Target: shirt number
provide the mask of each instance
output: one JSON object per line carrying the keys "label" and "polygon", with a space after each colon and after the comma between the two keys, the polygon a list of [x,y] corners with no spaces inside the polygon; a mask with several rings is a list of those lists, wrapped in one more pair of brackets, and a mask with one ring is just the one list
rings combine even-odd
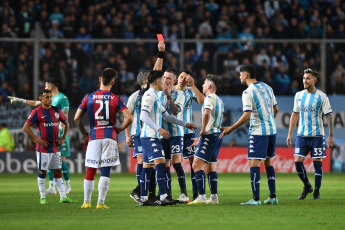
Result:
{"label": "shirt number", "polygon": [[95,119],[98,120],[104,119],[104,116],[101,116],[99,115],[102,110],[104,106],[103,104],[105,104],[105,108],[106,112],[105,120],[109,120],[109,101],[104,101],[104,102],[101,100],[96,100],[95,103],[99,104],[99,107],[95,114]]}

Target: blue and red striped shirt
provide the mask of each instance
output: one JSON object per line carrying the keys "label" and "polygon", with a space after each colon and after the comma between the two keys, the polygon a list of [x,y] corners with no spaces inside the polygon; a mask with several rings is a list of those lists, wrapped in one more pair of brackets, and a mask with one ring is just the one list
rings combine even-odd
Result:
{"label": "blue and red striped shirt", "polygon": [[107,90],[98,90],[85,96],[78,108],[84,111],[87,111],[89,116],[90,128],[89,141],[97,139],[103,139],[108,138],[112,139],[117,140],[117,134],[114,128],[116,120],[116,114],[118,111],[121,112],[127,108],[125,104],[121,98]]}
{"label": "blue and red striped shirt", "polygon": [[56,144],[56,140],[58,139],[59,120],[63,122],[66,120],[66,117],[58,107],[53,106],[48,110],[40,106],[31,111],[29,118],[25,121],[32,125],[36,124],[39,130],[39,137],[43,140],[48,142],[50,144],[46,147],[42,146],[37,143],[36,146],[36,151],[46,153],[54,153],[59,152],[59,148]]}

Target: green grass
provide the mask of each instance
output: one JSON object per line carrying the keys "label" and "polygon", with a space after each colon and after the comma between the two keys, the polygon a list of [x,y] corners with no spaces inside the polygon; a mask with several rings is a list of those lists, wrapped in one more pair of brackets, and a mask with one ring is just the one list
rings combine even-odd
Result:
{"label": "green grass", "polygon": [[[83,175],[76,174],[71,175],[72,189],[71,198],[80,202],[72,204],[60,204],[58,195],[47,196],[48,205],[40,205],[36,174],[0,174],[0,229],[43,229],[47,230],[58,229],[66,230],[71,229],[75,230],[80,229],[165,229],[249,229],[253,230],[262,229],[314,229],[344,229],[345,223],[345,174],[325,174],[321,190],[321,200],[314,201],[310,193],[306,199],[301,201],[297,200],[303,186],[296,174],[277,174],[277,193],[280,205],[274,206],[267,205],[255,206],[240,206],[239,204],[251,198],[250,178],[248,174],[219,174],[219,184],[218,189],[220,205],[190,205],[182,204],[174,206],[160,207],[141,207],[128,197],[135,184],[135,174],[111,174],[111,183],[105,203],[110,206],[110,210],[95,210],[98,195],[97,186],[99,175],[96,176],[95,188],[92,198],[92,209],[86,210],[80,209],[83,199]],[[265,174],[261,174],[261,202],[268,197],[268,189]],[[173,194],[176,199],[178,195],[177,177],[173,175]],[[191,196],[191,186],[189,180],[187,186]],[[309,174],[309,178],[313,183],[313,175]]]}

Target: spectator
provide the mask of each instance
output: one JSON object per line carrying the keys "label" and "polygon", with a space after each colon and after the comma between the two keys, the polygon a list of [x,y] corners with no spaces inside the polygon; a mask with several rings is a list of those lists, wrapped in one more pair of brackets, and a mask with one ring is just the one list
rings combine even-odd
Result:
{"label": "spectator", "polygon": [[278,65],[278,70],[276,74],[275,73],[276,89],[276,94],[281,95],[282,95],[286,94],[289,90],[290,85],[291,81],[290,77],[287,73],[283,63],[281,61]]}
{"label": "spectator", "polygon": [[89,93],[96,90],[98,87],[98,79],[97,77],[93,75],[93,72],[92,68],[87,68],[84,75],[80,78],[78,83],[80,91],[84,94]]}

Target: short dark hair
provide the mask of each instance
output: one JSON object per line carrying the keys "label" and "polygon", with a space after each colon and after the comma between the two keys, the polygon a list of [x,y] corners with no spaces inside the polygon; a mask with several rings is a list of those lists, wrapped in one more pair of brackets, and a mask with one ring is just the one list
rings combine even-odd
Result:
{"label": "short dark hair", "polygon": [[250,78],[252,79],[256,79],[256,72],[257,72],[255,67],[252,65],[244,65],[240,67],[240,72],[246,72],[248,73]]}
{"label": "short dark hair", "polygon": [[213,82],[216,88],[216,91],[219,87],[220,89],[221,84],[220,80],[216,75],[212,74],[208,74],[206,78],[206,80]]}
{"label": "short dark hair", "polygon": [[167,72],[172,73],[176,78],[177,76],[177,71],[175,69],[171,68],[168,68],[164,71]]}
{"label": "short dark hair", "polygon": [[102,76],[102,84],[105,86],[109,85],[111,81],[116,79],[117,75],[118,74],[116,70],[112,68],[105,68],[103,72],[101,78]]}
{"label": "short dark hair", "polygon": [[148,82],[151,84],[157,79],[162,78],[162,77],[164,73],[160,70],[152,70],[154,71],[150,71],[148,78]]}
{"label": "short dark hair", "polygon": [[148,77],[151,71],[149,70],[145,70],[140,72],[139,73],[137,76],[137,81],[141,86],[143,83],[143,79],[148,79]]}
{"label": "short dark hair", "polygon": [[186,73],[188,75],[192,76],[192,72],[191,71],[187,69],[184,69],[180,72],[183,73],[183,72]]}
{"label": "short dark hair", "polygon": [[52,91],[47,89],[42,89],[40,90],[38,96],[39,94],[39,97],[43,96],[43,94],[48,93],[52,93]]}
{"label": "short dark hair", "polygon": [[57,88],[59,88],[60,81],[56,78],[54,77],[47,80],[48,83],[53,85]]}
{"label": "short dark hair", "polygon": [[310,68],[306,68],[308,69],[304,69],[304,74],[309,73],[314,77],[317,79],[318,79],[319,75],[318,76],[318,72]]}

